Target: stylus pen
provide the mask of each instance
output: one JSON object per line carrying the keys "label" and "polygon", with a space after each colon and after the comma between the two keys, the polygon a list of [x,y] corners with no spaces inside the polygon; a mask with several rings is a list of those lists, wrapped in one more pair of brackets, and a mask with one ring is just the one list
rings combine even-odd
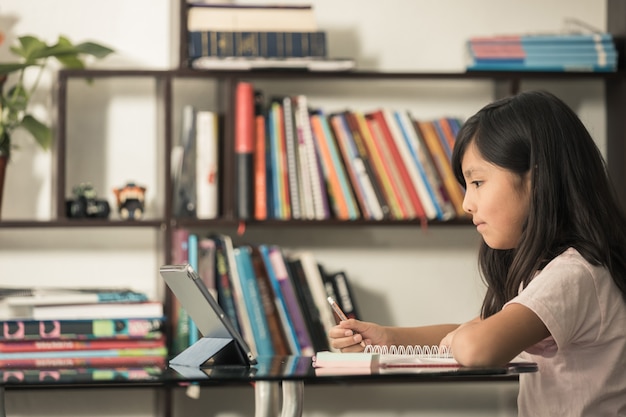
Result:
{"label": "stylus pen", "polygon": [[[335,313],[340,319],[341,321],[345,321],[349,319],[341,309],[337,303],[333,298],[329,296],[327,299],[328,302]],[[365,345],[364,341],[361,341],[360,345],[365,348]],[[353,331],[354,334],[357,334],[357,332]]]}

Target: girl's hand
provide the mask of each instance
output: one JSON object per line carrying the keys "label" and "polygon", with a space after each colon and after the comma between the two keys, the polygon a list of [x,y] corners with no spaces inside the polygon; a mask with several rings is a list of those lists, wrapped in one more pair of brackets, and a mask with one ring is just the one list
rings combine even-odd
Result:
{"label": "girl's hand", "polygon": [[387,336],[385,328],[374,323],[365,322],[353,319],[349,319],[341,322],[330,330],[329,333],[331,347],[339,350],[342,352],[362,352],[367,344],[385,344]]}

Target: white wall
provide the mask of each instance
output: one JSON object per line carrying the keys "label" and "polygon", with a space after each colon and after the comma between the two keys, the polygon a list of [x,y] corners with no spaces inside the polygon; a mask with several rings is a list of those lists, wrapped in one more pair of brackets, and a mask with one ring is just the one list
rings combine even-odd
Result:
{"label": "white wall", "polygon": [[[445,227],[422,230],[418,227],[386,227],[382,228],[305,228],[293,230],[250,230],[245,238],[253,242],[275,242],[288,247],[311,249],[329,269],[345,269],[355,287],[364,319],[400,325],[467,320],[478,313],[483,289],[476,272],[475,253],[479,237],[471,227]],[[319,26],[329,32],[331,57],[355,57],[358,68],[391,71],[461,71],[465,67],[463,43],[469,36],[528,31],[559,31],[566,17],[577,18],[605,30],[606,3],[598,0],[471,0],[386,0],[314,0]],[[0,236],[0,285],[40,283],[94,285],[129,283],[156,296],[161,284],[155,272],[160,262],[157,232],[83,229],[70,231],[1,229]],[[73,85],[68,129],[71,155],[68,183],[88,179],[96,183],[101,194],[112,200],[109,189],[132,177],[148,186],[149,206],[158,211],[157,178],[159,173],[154,146],[154,91],[151,85],[130,85],[127,81],[97,84],[95,88]],[[94,40],[112,46],[118,53],[94,65],[103,67],[166,68],[176,61],[175,5],[169,0],[3,0],[0,6],[0,27],[11,37],[31,33],[53,40],[61,33],[75,41]],[[515,384],[444,385],[410,386],[309,387],[305,394],[305,416],[390,416],[444,415],[515,416]],[[314,85],[266,83],[269,90],[279,92],[307,92],[312,102],[330,110],[350,107],[368,110],[384,105],[410,109],[423,118],[447,115],[467,117],[493,98],[492,84],[485,82],[420,82],[404,83],[375,83]],[[49,415],[51,411],[66,416],[153,415],[153,393],[140,391],[136,400],[126,393],[104,390],[78,394],[74,391],[8,393],[7,414],[28,416]],[[50,155],[36,149],[24,135],[9,167],[2,219],[47,219],[51,217]],[[604,150],[605,132],[602,84],[594,81],[527,83],[524,88],[551,88],[575,107]],[[181,390],[176,397],[176,415],[250,415],[253,397],[250,389],[206,389],[199,400],[186,399]],[[37,100],[39,113],[49,118],[51,76],[47,78]],[[118,151],[131,143],[146,151],[140,158],[121,160]],[[7,45],[0,46],[0,61],[8,60]]]}

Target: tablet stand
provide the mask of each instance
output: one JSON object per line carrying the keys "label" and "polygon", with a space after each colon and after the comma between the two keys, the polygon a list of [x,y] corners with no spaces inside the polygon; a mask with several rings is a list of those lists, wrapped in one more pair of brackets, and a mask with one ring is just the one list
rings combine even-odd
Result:
{"label": "tablet stand", "polygon": [[246,365],[250,364],[239,349],[234,339],[225,337],[203,337],[187,348],[171,360],[169,364],[191,367],[199,367],[217,365]]}

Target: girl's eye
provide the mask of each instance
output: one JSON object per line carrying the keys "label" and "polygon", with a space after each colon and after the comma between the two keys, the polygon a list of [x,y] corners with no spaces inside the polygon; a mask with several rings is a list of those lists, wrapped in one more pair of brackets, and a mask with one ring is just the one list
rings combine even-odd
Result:
{"label": "girl's eye", "polygon": [[482,185],[483,181],[475,180],[476,181],[472,181],[471,184],[476,188],[480,187]]}

